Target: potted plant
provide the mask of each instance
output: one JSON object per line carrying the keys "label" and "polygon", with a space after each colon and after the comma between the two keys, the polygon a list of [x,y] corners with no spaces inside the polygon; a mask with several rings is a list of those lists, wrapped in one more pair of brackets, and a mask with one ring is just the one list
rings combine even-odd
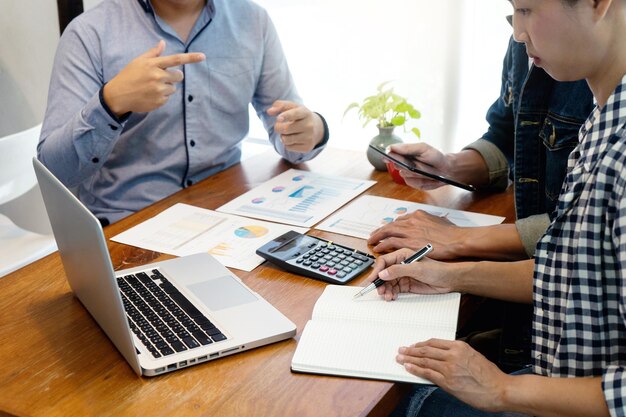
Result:
{"label": "potted plant", "polygon": [[[395,93],[392,87],[388,87],[389,81],[380,84],[377,88],[377,94],[372,96],[366,97],[361,104],[355,102],[350,104],[344,112],[344,116],[353,109],[358,109],[358,115],[360,119],[364,121],[364,127],[375,119],[380,133],[372,139],[369,143],[383,148],[393,143],[398,143],[403,141],[399,137],[393,134],[394,128],[402,126],[406,129],[406,124],[411,120],[420,118],[421,114],[412,104],[408,103],[407,99]],[[385,171],[387,167],[381,156],[368,148],[367,157],[371,164],[378,170]],[[409,129],[419,138],[421,135],[420,130],[416,127]]]}

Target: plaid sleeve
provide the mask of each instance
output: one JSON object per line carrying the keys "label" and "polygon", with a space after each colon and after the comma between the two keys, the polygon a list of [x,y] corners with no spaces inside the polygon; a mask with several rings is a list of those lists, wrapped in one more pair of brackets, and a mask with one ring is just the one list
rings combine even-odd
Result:
{"label": "plaid sleeve", "polygon": [[[613,244],[615,249],[618,265],[619,263],[616,287],[619,288],[619,309],[621,316],[617,319],[622,321],[621,327],[626,327],[626,286],[624,280],[626,276],[626,190],[625,182],[626,181],[622,175],[618,175],[613,191],[613,197],[617,202],[616,207],[615,220],[613,226]],[[603,373],[602,382],[602,387],[609,410],[612,416],[622,416],[626,415],[626,363],[617,363],[607,366]],[[623,164],[619,163],[614,167],[617,172],[623,172],[624,167]],[[615,345],[619,347],[622,343],[617,339]]]}
{"label": "plaid sleeve", "polygon": [[626,376],[624,372],[624,366],[618,365],[611,365],[605,371],[602,380],[602,388],[611,416],[624,416],[626,413],[626,405],[624,401],[626,397]]}

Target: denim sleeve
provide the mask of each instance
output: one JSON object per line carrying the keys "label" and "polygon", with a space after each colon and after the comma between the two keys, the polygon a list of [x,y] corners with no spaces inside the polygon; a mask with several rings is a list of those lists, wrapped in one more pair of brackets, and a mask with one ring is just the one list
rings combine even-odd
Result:
{"label": "denim sleeve", "polygon": [[258,116],[261,120],[269,136],[270,141],[278,153],[291,163],[299,163],[312,159],[322,151],[328,139],[328,130],[324,121],[324,140],[310,152],[306,153],[287,151],[281,140],[280,135],[274,131],[275,117],[270,116],[265,112],[277,100],[287,100],[302,104],[302,101],[298,94],[285,57],[281,44],[274,26],[268,14],[263,10],[264,27],[264,43],[265,47],[262,70],[252,102]]}
{"label": "denim sleeve", "polygon": [[483,135],[483,139],[495,145],[506,159],[509,166],[513,165],[515,129],[514,122],[514,96],[512,75],[513,65],[513,55],[515,46],[515,42],[511,39],[503,63],[500,96],[492,105],[488,110],[486,117],[489,127],[487,132]]}
{"label": "denim sleeve", "polygon": [[549,215],[544,213],[527,217],[522,219],[518,219],[515,223],[516,227],[525,250],[530,259],[534,257],[536,246],[538,242],[545,233],[550,223]]}
{"label": "denim sleeve", "polygon": [[499,148],[489,141],[482,139],[481,138],[463,148],[465,150],[470,149],[480,153],[487,166],[489,174],[489,185],[485,188],[500,191],[506,189],[509,181],[509,166],[506,158]]}
{"label": "denim sleeve", "polygon": [[87,32],[75,20],[66,30],[60,40],[53,67],[49,91],[47,107],[38,148],[38,157],[66,186],[73,187],[90,178],[108,158],[122,130],[124,122],[112,117],[102,104],[100,91],[104,84],[101,72],[100,58],[96,53],[101,49],[90,40]]}

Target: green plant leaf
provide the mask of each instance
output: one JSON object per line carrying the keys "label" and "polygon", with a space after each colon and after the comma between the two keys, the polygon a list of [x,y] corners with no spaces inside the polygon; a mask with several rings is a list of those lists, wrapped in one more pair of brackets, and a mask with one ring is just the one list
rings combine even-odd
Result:
{"label": "green plant leaf", "polygon": [[[344,112],[344,117],[351,109],[358,108],[358,118],[363,121],[363,127],[367,126],[372,121],[376,121],[378,125],[382,127],[401,126],[405,125],[409,119],[417,119],[421,117],[421,113],[415,109],[413,105],[408,103],[407,99],[395,93],[393,87],[389,86],[392,81],[386,81],[376,86],[377,94],[368,96],[360,104],[356,102],[350,104]],[[420,137],[420,131],[416,128],[410,129],[416,136]]]}
{"label": "green plant leaf", "polygon": [[354,102],[349,105],[348,106],[345,110],[343,114],[343,117],[351,110],[355,108],[359,108],[361,106],[356,102]]}
{"label": "green plant leaf", "polygon": [[421,118],[421,114],[418,110],[414,109],[413,109],[409,111],[408,112],[409,116],[414,119],[418,119]]}
{"label": "green plant leaf", "polygon": [[411,133],[412,132],[419,138],[421,138],[421,134],[420,130],[416,127],[415,127],[411,129]]}
{"label": "green plant leaf", "polygon": [[406,122],[406,118],[404,116],[400,115],[396,116],[391,119],[391,123],[395,126],[402,126]]}

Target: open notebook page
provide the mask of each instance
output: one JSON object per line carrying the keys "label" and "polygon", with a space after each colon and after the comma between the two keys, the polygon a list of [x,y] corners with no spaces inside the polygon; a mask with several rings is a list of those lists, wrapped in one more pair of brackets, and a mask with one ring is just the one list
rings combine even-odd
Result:
{"label": "open notebook page", "polygon": [[296,371],[419,383],[428,383],[428,381],[413,376],[395,361],[398,348],[431,338],[454,339],[460,298],[460,294],[450,294],[430,296],[402,295],[399,300],[391,302],[384,301],[375,293],[368,294],[360,300],[351,300],[358,288],[329,285],[316,304],[312,320],[308,322],[302,334],[292,361],[292,370]]}

